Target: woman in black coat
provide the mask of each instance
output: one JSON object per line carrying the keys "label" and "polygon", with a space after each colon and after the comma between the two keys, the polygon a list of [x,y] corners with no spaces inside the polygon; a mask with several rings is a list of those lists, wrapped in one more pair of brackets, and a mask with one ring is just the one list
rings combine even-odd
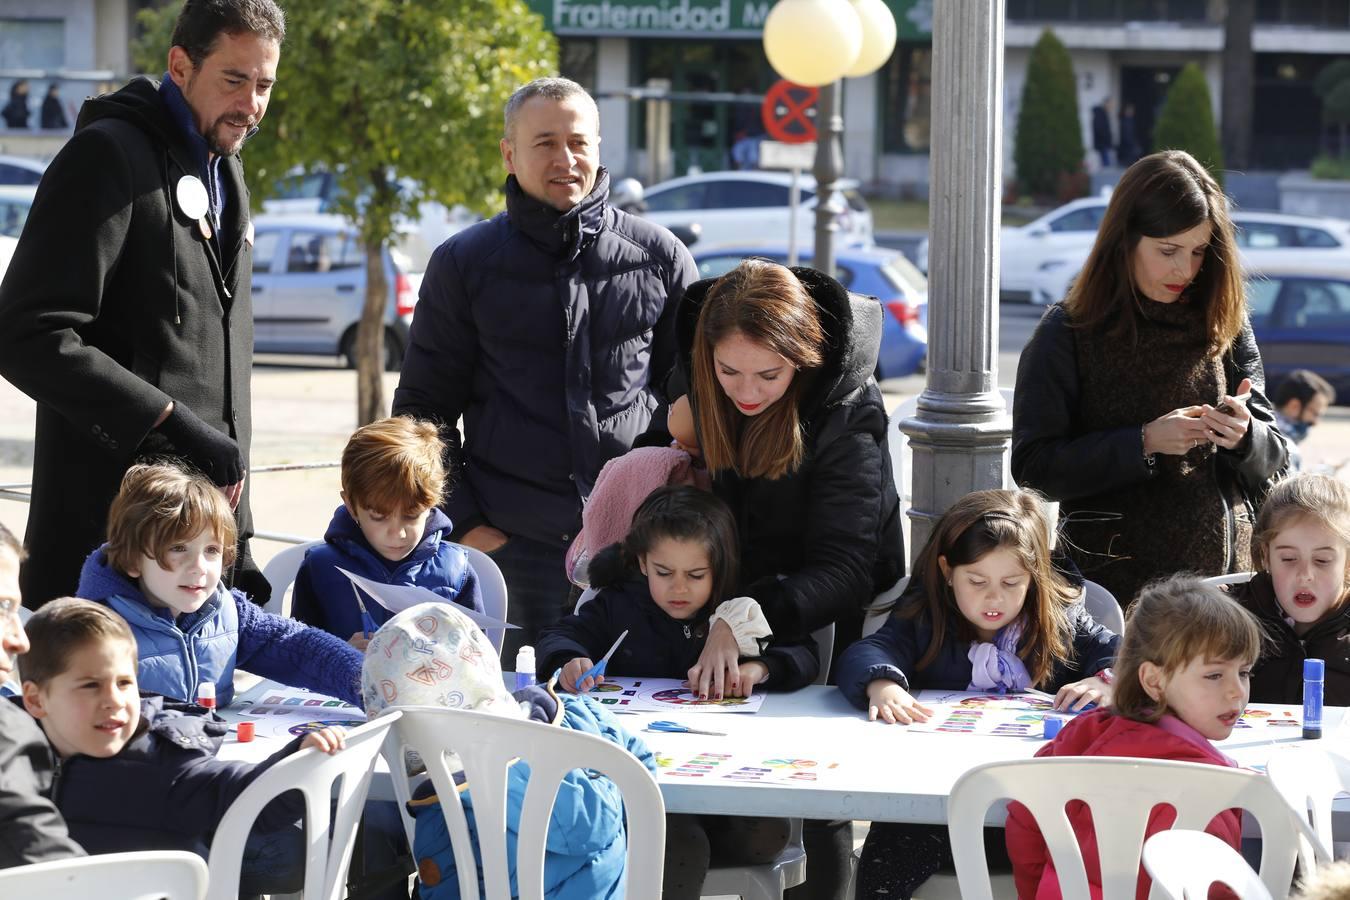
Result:
{"label": "woman in black coat", "polygon": [[1015,481],[1057,500],[1068,552],[1085,577],[1107,587],[1124,607],[1148,580],[1185,570],[1210,575],[1249,570],[1253,514],[1269,480],[1287,465],[1287,450],[1265,395],[1261,360],[1246,312],[1244,288],[1226,197],[1208,172],[1184,151],[1164,151],[1131,165],[1114,191],[1092,252],[1065,302],[1049,308],[1019,361],[1013,413],[1012,472]]}
{"label": "woman in black coat", "polygon": [[[697,282],[688,289],[677,312],[678,374],[685,377],[699,449],[712,476],[713,490],[733,510],[742,546],[740,593],[758,600],[777,640],[791,640],[834,622],[836,655],[860,636],[864,606],[903,576],[905,560],[899,510],[887,446],[887,415],[872,375],[880,345],[881,307],[874,298],[851,295],[837,281],[809,268],[792,268],[752,258],[721,278]],[[792,893],[814,897],[843,896],[850,847],[848,823],[806,823],[806,850],[812,862],[807,884]],[[738,666],[737,641],[720,621],[711,630],[695,673],[704,690],[734,683]]]}
{"label": "woman in black coat", "polygon": [[28,129],[30,112],[28,105],[29,82],[24,79],[19,79],[12,84],[8,102],[0,112],[7,126],[12,129]]}

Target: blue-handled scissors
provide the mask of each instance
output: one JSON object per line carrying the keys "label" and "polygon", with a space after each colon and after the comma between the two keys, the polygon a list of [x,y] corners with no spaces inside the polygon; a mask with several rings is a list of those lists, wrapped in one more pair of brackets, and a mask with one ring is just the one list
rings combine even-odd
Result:
{"label": "blue-handled scissors", "polygon": [[726,733],[692,728],[672,721],[663,720],[649,722],[644,730],[653,732],[682,733],[716,736],[726,736]]}
{"label": "blue-handled scissors", "polygon": [[607,664],[620,645],[624,640],[629,632],[625,630],[618,637],[614,643],[600,661],[600,662],[577,678],[575,684],[578,689],[589,678],[602,676],[606,670]]}
{"label": "blue-handled scissors", "polygon": [[364,639],[369,640],[371,632],[377,631],[378,627],[373,618],[368,611],[362,599],[360,589],[352,582],[352,588],[361,614],[363,634]]}

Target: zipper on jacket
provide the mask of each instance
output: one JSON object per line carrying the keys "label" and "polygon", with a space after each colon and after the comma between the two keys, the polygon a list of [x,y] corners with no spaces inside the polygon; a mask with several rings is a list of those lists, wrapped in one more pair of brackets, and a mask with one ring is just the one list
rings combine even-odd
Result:
{"label": "zipper on jacket", "polygon": [[687,640],[692,639],[692,635],[690,627],[686,624],[682,625],[684,636]]}
{"label": "zipper on jacket", "polygon": [[53,747],[52,752],[54,759],[54,763],[50,794],[53,805],[59,806],[59,783],[63,773],[64,765],[63,760]]}

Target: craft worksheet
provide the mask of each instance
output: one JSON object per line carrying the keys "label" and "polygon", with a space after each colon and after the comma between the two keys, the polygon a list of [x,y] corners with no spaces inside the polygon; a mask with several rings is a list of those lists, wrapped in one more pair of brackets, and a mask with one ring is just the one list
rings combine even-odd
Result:
{"label": "craft worksheet", "polygon": [[263,692],[256,701],[245,700],[231,706],[231,711],[255,724],[256,736],[289,740],[330,725],[339,725],[349,729],[364,724],[366,717],[362,710],[344,701],[309,692],[303,689],[274,685],[274,689]]}
{"label": "craft worksheet", "polygon": [[713,744],[708,750],[681,753],[655,752],[658,778],[671,781],[718,781],[748,784],[815,784],[828,781],[841,765],[837,760],[819,760],[783,755],[767,758],[760,754],[726,752],[727,746]]}
{"label": "craft worksheet", "polygon": [[910,724],[908,731],[949,734],[972,734],[1014,737],[1041,737],[1045,718],[1070,718],[1072,714],[1053,712],[1053,699],[1042,695],[1027,693],[1009,693],[1005,694],[958,691],[922,690],[915,696],[918,701],[935,712],[927,722]]}
{"label": "craft worksheet", "polygon": [[589,695],[595,700],[615,712],[732,712],[749,713],[756,712],[764,703],[764,694],[758,693],[748,698],[725,698],[721,700],[700,700],[689,689],[687,682],[676,679],[622,677],[606,675],[603,683],[592,689]]}

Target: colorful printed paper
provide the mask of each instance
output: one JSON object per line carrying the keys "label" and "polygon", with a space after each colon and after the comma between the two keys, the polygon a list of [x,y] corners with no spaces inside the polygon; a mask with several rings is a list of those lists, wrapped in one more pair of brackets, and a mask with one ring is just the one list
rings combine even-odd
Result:
{"label": "colorful printed paper", "polygon": [[817,784],[827,779],[838,770],[839,762],[785,756],[769,758],[743,753],[737,754],[714,751],[702,751],[692,754],[671,754],[657,751],[655,755],[658,779],[683,782],[702,781],[718,781],[748,784]]}
{"label": "colorful printed paper", "polygon": [[910,724],[907,729],[912,732],[951,734],[973,734],[1022,738],[1042,738],[1045,718],[1067,718],[1073,714],[1053,711],[1053,699],[1040,694],[1024,693],[1001,694],[973,692],[924,690],[917,693],[916,700],[935,711],[927,722]]}
{"label": "colorful printed paper", "polygon": [[255,722],[256,736],[260,738],[278,738],[286,740],[318,730],[326,726],[337,725],[350,729],[365,724],[365,715],[362,710],[341,700],[310,692],[300,688],[274,686],[262,693],[257,700],[237,700],[230,708],[231,713]]}
{"label": "colorful printed paper", "polygon": [[757,694],[748,698],[725,698],[721,700],[699,700],[689,689],[686,681],[672,679],[619,677],[606,675],[604,682],[591,690],[589,696],[616,712],[655,712],[668,713],[674,710],[684,712],[754,713],[761,707],[764,701],[764,694]]}

